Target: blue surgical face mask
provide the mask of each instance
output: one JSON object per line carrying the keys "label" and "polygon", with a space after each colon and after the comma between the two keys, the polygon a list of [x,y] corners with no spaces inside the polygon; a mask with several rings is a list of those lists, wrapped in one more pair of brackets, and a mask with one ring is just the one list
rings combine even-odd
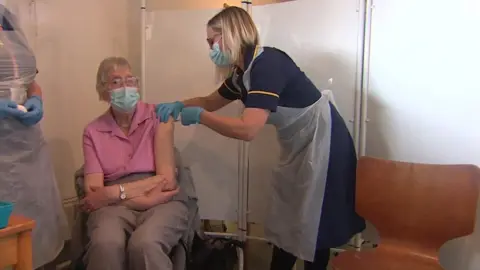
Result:
{"label": "blue surgical face mask", "polygon": [[218,43],[214,43],[210,52],[210,57],[214,64],[215,64],[222,67],[230,65],[230,60],[226,54],[220,50],[220,47]]}
{"label": "blue surgical face mask", "polygon": [[110,102],[114,109],[124,112],[131,112],[136,106],[140,98],[137,87],[122,87],[112,90],[110,93]]}

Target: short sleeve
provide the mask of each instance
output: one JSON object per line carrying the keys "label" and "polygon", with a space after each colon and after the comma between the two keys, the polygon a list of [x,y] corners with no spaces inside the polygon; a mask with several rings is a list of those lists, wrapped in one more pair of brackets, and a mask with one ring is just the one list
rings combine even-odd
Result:
{"label": "short sleeve", "polygon": [[218,93],[224,98],[230,100],[236,100],[241,98],[241,93],[237,90],[233,83],[233,76],[231,76],[225,80],[218,90]]}
{"label": "short sleeve", "polygon": [[84,165],[84,174],[101,173],[103,173],[103,170],[99,161],[93,141],[91,136],[87,129],[85,129],[83,136],[83,143]]}
{"label": "short sleeve", "polygon": [[276,56],[274,53],[268,54],[266,52],[255,59],[250,72],[250,88],[245,103],[245,108],[258,108],[268,110],[272,112],[276,111],[279,100],[279,95],[286,86],[287,82],[288,74],[285,74],[283,60],[280,56]]}
{"label": "short sleeve", "polygon": [[152,128],[154,133],[155,132],[157,127],[160,125],[160,121],[156,113],[156,105],[154,104],[139,102],[137,106],[137,107],[137,111],[139,107],[138,106],[141,106],[142,110],[145,110],[145,114],[147,118],[151,119],[153,128]]}

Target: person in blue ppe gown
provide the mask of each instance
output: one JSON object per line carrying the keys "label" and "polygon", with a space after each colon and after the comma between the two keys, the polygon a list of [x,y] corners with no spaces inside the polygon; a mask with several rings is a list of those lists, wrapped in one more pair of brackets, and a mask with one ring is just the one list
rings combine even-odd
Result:
{"label": "person in blue ppe gown", "polygon": [[[26,39],[18,25],[16,17],[4,6],[0,5],[0,201],[14,202],[13,214],[21,215],[35,220],[35,227],[32,234],[33,260],[34,269],[40,267],[55,259],[63,247],[64,241],[68,235],[68,228],[46,142],[38,125],[43,116],[42,90],[34,80],[37,72],[35,56],[29,47]],[[24,106],[21,110],[18,105]]]}
{"label": "person in blue ppe gown", "polygon": [[[275,246],[271,264],[271,270],[291,270],[297,258],[306,261],[305,270],[326,269],[330,254],[329,249],[345,244],[356,234],[364,230],[366,222],[355,211],[356,155],[353,141],[344,121],[327,96],[322,94],[286,53],[276,48],[259,46],[259,36],[254,22],[246,11],[237,7],[227,7],[213,17],[207,24],[207,41],[211,48],[210,57],[219,68],[230,70],[230,74],[218,90],[207,96],[157,105],[157,115],[161,121],[166,122],[171,114],[175,119],[181,114],[182,125],[202,124],[225,136],[247,141],[253,140],[263,126],[269,124],[276,126],[278,141],[282,149],[279,164],[274,170],[271,195],[265,227],[266,239]],[[235,100],[241,100],[246,108],[239,118],[220,116],[214,112]]]}

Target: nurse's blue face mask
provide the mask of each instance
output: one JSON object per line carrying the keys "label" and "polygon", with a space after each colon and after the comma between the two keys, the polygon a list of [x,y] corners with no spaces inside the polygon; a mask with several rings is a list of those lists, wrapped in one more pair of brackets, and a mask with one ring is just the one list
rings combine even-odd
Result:
{"label": "nurse's blue face mask", "polygon": [[221,67],[230,66],[231,62],[229,58],[225,53],[221,51],[219,44],[220,40],[214,41],[217,36],[221,36],[218,34],[211,38],[207,38],[207,42],[208,42],[211,48],[210,53],[210,57],[214,64]]}
{"label": "nurse's blue face mask", "polygon": [[214,64],[221,67],[230,65],[231,64],[229,59],[227,55],[223,52],[220,49],[220,47],[218,43],[214,43],[210,52],[210,57]]}

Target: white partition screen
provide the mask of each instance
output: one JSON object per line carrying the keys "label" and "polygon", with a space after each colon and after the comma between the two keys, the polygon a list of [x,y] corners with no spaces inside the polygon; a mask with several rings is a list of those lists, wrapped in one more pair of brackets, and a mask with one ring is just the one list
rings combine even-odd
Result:
{"label": "white partition screen", "polygon": [[[355,113],[355,94],[357,90],[357,65],[359,42],[363,26],[360,2],[356,0],[299,0],[290,2],[253,7],[253,17],[259,29],[263,45],[276,47],[288,53],[316,85],[320,89],[332,89],[340,112],[347,122],[349,128],[353,136]],[[272,180],[271,173],[279,155],[279,148],[277,144],[275,130],[267,126],[255,140],[250,144],[249,151],[249,222],[263,222],[269,199],[269,184]]]}
{"label": "white partition screen", "polygon": [[[148,12],[148,28],[146,48],[146,93],[147,101],[152,103],[167,102],[199,96],[207,95],[217,89],[218,85],[215,84],[214,67],[209,58],[209,49],[206,39],[206,22],[219,10],[186,10],[182,11],[162,11]],[[202,218],[214,220],[237,220],[238,196],[238,175],[239,145],[237,140],[225,138],[202,126],[183,127],[178,123],[175,128],[175,143],[181,152],[182,156],[191,167],[199,200],[200,214]],[[237,115],[240,110],[239,104],[233,103],[218,113],[226,115]]]}
{"label": "white partition screen", "polygon": [[480,24],[480,4],[476,1],[467,0],[447,1],[423,0],[425,1],[375,0],[375,10],[372,20],[370,74],[370,82],[368,104],[368,116],[371,120],[368,125],[367,154],[380,157],[415,162],[440,163],[471,163],[480,165],[480,126],[477,120],[480,101],[480,85],[478,81],[480,70],[480,38],[478,31]]}
{"label": "white partition screen", "polygon": [[[368,103],[367,155],[396,160],[412,162],[451,164],[463,163],[480,165],[480,126],[478,121],[480,98],[480,85],[478,81],[480,70],[480,1],[464,0],[451,1],[423,0],[375,0],[375,8],[372,18],[370,76]],[[440,260],[446,269],[459,269],[470,270],[479,269],[480,261],[480,221],[477,225],[473,235],[450,242],[442,248]]]}

